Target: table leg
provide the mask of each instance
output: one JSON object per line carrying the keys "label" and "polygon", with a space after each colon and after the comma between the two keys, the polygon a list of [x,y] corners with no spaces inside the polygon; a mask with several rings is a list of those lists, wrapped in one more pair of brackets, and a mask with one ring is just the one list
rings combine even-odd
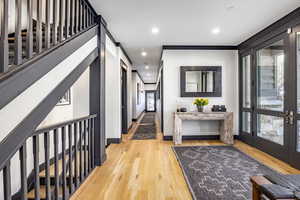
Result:
{"label": "table leg", "polygon": [[175,116],[174,133],[173,140],[176,146],[178,144],[182,144],[182,121],[179,117]]}
{"label": "table leg", "polygon": [[221,141],[225,143],[226,144],[232,145],[234,144],[233,129],[233,115],[229,114],[222,122],[221,120],[220,127],[220,137]]}

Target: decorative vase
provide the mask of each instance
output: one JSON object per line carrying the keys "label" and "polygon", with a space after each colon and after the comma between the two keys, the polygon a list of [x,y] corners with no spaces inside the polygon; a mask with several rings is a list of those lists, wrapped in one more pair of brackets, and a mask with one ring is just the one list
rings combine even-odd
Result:
{"label": "decorative vase", "polygon": [[204,108],[204,106],[197,106],[198,112],[203,112]]}

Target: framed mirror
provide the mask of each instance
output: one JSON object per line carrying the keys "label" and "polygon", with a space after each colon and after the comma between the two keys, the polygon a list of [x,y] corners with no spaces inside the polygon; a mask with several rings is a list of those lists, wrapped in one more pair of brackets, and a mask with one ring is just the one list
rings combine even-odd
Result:
{"label": "framed mirror", "polygon": [[180,75],[181,97],[221,97],[222,95],[222,67],[220,66],[181,66],[180,69]]}

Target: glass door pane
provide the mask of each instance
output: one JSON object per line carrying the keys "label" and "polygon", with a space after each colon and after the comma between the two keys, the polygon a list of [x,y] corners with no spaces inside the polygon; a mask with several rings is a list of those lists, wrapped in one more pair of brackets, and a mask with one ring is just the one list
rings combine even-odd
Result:
{"label": "glass door pane", "polygon": [[284,145],[284,120],[282,117],[278,117],[267,115],[259,114],[257,118],[258,123],[257,126],[257,134],[258,136],[273,142],[277,143],[281,145]]}
{"label": "glass door pane", "polygon": [[147,97],[147,111],[155,111],[155,93],[153,92],[147,92],[146,99]]}
{"label": "glass door pane", "polygon": [[[297,113],[300,113],[300,32],[298,32],[296,36],[297,44],[296,52],[297,58]],[[298,115],[297,117],[297,126],[296,141],[296,151],[299,152],[300,152],[300,120],[299,122],[300,117]]]}
{"label": "glass door pane", "polygon": [[242,131],[246,133],[249,133],[250,135],[251,131],[251,113],[249,112],[243,112],[242,115]]}
{"label": "glass door pane", "polygon": [[257,69],[256,67],[257,83],[256,87],[257,89],[257,111],[256,120],[257,136],[264,139],[276,144],[285,145],[285,130],[286,125],[285,120],[285,74],[285,69],[285,54],[285,43],[283,39],[275,42],[257,51]]}
{"label": "glass door pane", "polygon": [[262,49],[257,52],[257,107],[260,109],[279,111],[284,111],[284,42],[285,41],[281,40],[269,46]]}
{"label": "glass door pane", "polygon": [[243,107],[246,108],[250,108],[251,106],[251,56],[249,55],[242,58],[242,67],[243,87]]}

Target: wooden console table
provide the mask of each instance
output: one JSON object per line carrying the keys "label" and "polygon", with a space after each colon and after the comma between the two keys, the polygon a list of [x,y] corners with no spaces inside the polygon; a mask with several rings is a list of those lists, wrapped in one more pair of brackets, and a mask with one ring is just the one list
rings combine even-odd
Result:
{"label": "wooden console table", "polygon": [[233,129],[233,112],[175,112],[174,115],[174,131],[173,140],[176,145],[178,144],[182,144],[182,121],[185,120],[216,120],[221,121],[220,126],[220,140],[226,144],[230,144],[230,145],[234,144]]}

